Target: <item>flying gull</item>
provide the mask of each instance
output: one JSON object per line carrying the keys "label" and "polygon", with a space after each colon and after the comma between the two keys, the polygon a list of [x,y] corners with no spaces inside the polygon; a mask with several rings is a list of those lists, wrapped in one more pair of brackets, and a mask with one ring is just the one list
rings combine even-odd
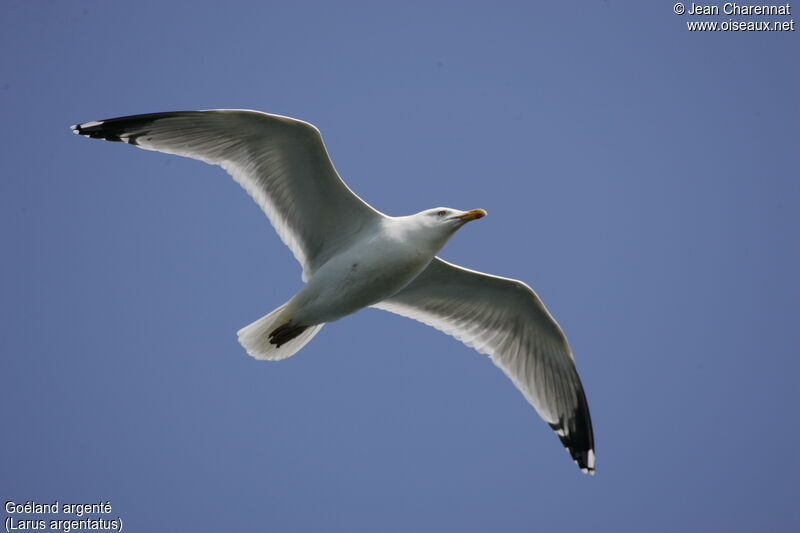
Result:
{"label": "flying gull", "polygon": [[302,267],[303,288],[285,304],[240,330],[237,338],[250,356],[263,360],[280,360],[295,354],[327,324],[369,306],[412,318],[440,330],[489,357],[506,374],[558,436],[580,468],[587,473],[594,474],[595,460],[592,425],[584,391],[566,338],[535,292],[521,281],[481,273],[446,262],[436,255],[458,228],[487,214],[482,208],[465,211],[438,206],[409,216],[391,217],[376,210],[352,192],[339,177],[327,153],[318,129],[309,123],[287,117],[248,110],[211,110],[145,114],[90,122],[70,127],[75,133],[87,137],[129,143],[145,149],[194,158],[224,168],[258,203]]}

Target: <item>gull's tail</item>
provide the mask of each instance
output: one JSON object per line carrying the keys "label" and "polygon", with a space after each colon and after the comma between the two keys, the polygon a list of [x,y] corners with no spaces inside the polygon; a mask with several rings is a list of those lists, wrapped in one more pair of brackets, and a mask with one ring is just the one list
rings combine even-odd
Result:
{"label": "gull's tail", "polygon": [[295,354],[317,334],[324,324],[305,326],[292,324],[290,318],[286,312],[286,303],[271,312],[239,330],[237,334],[239,342],[246,350],[249,355],[260,360],[278,360],[287,358]]}

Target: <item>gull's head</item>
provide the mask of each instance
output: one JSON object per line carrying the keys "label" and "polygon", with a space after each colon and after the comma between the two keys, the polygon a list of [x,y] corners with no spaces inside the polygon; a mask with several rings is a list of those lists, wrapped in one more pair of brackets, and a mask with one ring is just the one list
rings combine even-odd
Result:
{"label": "gull's head", "polygon": [[453,232],[462,226],[467,222],[481,218],[487,215],[486,211],[482,209],[476,209],[465,211],[443,207],[438,207],[423,211],[413,216],[419,222],[421,226],[439,229],[445,232]]}
{"label": "gull's head", "polygon": [[486,216],[487,212],[482,209],[476,209],[465,211],[443,207],[438,207],[423,211],[405,218],[408,229],[438,249],[461,227],[468,222]]}

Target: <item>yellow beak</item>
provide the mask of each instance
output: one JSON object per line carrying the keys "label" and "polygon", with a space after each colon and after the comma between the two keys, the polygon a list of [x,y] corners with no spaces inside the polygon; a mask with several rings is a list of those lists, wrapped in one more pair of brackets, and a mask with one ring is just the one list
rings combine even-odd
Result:
{"label": "yellow beak", "polygon": [[481,218],[487,215],[487,212],[483,209],[473,209],[457,217],[455,217],[465,221],[469,221]]}

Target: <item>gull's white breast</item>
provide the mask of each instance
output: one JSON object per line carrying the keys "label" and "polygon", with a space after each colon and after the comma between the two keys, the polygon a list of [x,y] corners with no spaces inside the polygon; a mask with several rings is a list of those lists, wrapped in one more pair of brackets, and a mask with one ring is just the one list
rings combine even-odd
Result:
{"label": "gull's white breast", "polygon": [[292,300],[289,305],[294,309],[294,322],[309,325],[334,321],[394,295],[419,275],[431,261],[438,250],[417,239],[410,239],[407,231],[397,219],[387,218],[374,227],[366,229],[352,245],[333,257],[319,268]]}

